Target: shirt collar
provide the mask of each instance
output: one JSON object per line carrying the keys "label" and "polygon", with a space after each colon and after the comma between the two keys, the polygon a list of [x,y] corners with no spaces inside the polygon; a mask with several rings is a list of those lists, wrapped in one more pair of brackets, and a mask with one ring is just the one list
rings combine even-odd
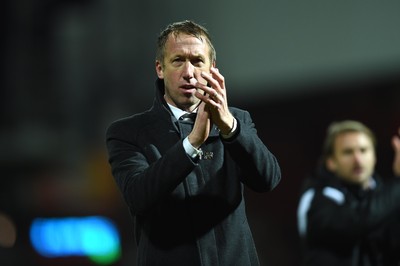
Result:
{"label": "shirt collar", "polygon": [[[178,121],[180,117],[185,114],[189,112],[187,112],[182,110],[168,103],[167,103],[174,116]],[[197,109],[196,109],[192,112],[197,112]]]}
{"label": "shirt collar", "polygon": [[377,185],[376,181],[372,176],[369,181],[368,188],[369,189],[373,190],[375,189]]}

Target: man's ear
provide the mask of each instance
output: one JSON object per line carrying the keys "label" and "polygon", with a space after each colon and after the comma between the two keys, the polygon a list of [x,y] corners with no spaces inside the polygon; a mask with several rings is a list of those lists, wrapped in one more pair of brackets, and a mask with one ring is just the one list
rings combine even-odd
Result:
{"label": "man's ear", "polygon": [[331,171],[331,172],[335,172],[336,170],[336,164],[333,158],[331,157],[330,157],[326,159],[326,165],[327,169]]}
{"label": "man's ear", "polygon": [[164,77],[162,63],[158,60],[156,60],[155,65],[156,70],[158,78],[161,79],[165,78]]}

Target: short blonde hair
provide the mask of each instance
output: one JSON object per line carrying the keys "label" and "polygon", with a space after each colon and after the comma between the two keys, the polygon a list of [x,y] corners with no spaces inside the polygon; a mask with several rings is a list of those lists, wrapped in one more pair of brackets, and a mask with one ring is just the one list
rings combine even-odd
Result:
{"label": "short blonde hair", "polygon": [[216,61],[216,52],[214,47],[212,43],[210,35],[207,29],[199,24],[189,20],[183,20],[185,21],[175,22],[170,24],[163,30],[161,32],[158,37],[157,41],[156,60],[160,61],[163,65],[164,61],[165,51],[165,47],[168,37],[172,34],[176,36],[180,34],[187,34],[195,37],[201,40],[205,39],[210,49],[210,53],[209,56],[212,63]]}
{"label": "short blonde hair", "polygon": [[327,130],[327,133],[324,141],[323,148],[323,159],[325,160],[333,155],[334,151],[334,143],[338,135],[345,133],[352,132],[358,132],[363,133],[369,137],[374,147],[376,147],[376,139],[374,134],[371,129],[370,129],[362,123],[358,121],[350,120],[345,120],[343,121],[337,121],[330,124]]}

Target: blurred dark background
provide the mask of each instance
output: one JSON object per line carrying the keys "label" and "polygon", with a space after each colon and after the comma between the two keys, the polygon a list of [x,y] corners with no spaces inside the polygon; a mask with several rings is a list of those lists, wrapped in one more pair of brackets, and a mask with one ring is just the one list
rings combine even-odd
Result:
{"label": "blurred dark background", "polygon": [[236,1],[214,1],[190,2],[107,0],[7,0],[2,2],[1,21],[3,40],[1,44],[1,94],[0,163],[2,176],[0,180],[0,265],[96,265],[93,261],[81,256],[46,258],[37,253],[30,241],[30,227],[37,217],[81,217],[97,215],[111,219],[119,232],[122,253],[111,265],[134,265],[135,249],[131,219],[111,176],[105,148],[104,135],[107,126],[115,119],[148,109],[153,101],[155,76],[154,63],[155,41],[159,31],[170,22],[186,19],[192,19],[208,28],[217,50],[217,66],[226,78],[230,105],[250,110],[261,138],[280,161],[283,177],[281,184],[272,193],[262,194],[246,191],[248,213],[262,265],[273,266],[298,266],[300,253],[296,227],[296,210],[301,182],[316,167],[326,127],[333,121],[343,119],[358,119],[375,131],[378,141],[378,172],[390,177],[393,154],[389,141],[400,125],[400,15],[400,1],[350,1],[309,1],[305,2],[271,1],[250,2]]}

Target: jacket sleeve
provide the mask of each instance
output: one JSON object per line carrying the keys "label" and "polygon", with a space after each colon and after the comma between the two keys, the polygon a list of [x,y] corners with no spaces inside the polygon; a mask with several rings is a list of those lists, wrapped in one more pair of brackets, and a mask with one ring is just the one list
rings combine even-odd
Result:
{"label": "jacket sleeve", "polygon": [[[158,154],[157,149],[151,145],[146,145],[146,149],[152,149],[152,151],[144,151],[142,144],[139,148],[138,141],[135,135],[135,131],[124,122],[118,121],[112,124],[107,130],[106,137],[106,141],[112,173],[121,192],[126,202],[134,214],[142,214],[149,210],[158,202],[173,191],[192,170],[197,164],[185,153],[182,142],[183,141],[179,141],[168,150],[163,156],[153,154]],[[149,164],[148,158],[144,154],[151,154],[158,158],[151,158],[154,163]]]}
{"label": "jacket sleeve", "polygon": [[238,123],[237,133],[230,139],[223,141],[227,151],[239,168],[241,175],[241,181],[249,188],[257,192],[263,192],[271,190],[277,186],[281,179],[281,174],[280,167],[276,158],[268,149],[258,136],[257,131],[249,113],[246,111],[233,113]]}

